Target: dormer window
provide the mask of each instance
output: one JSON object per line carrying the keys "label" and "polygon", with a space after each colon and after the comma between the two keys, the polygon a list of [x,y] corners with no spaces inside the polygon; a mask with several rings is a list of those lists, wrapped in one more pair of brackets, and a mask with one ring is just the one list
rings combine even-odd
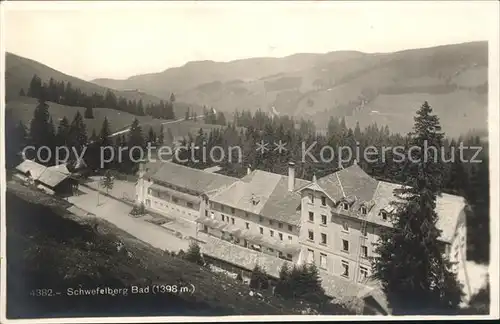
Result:
{"label": "dormer window", "polygon": [[343,210],[347,210],[345,211],[349,210],[349,204],[347,202],[343,202],[345,203],[342,203],[342,206]]}
{"label": "dormer window", "polygon": [[388,214],[385,210],[382,210],[380,213],[381,216],[384,221],[387,220]]}
{"label": "dormer window", "polygon": [[361,209],[361,213],[364,215],[368,214],[367,213],[367,208],[364,206],[362,206]]}

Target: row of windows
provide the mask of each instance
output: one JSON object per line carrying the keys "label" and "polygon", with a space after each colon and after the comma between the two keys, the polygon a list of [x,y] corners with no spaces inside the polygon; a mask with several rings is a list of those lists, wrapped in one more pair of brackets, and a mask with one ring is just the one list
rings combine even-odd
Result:
{"label": "row of windows", "polygon": [[[278,231],[278,236],[281,241],[283,241],[283,233],[279,233]],[[264,229],[263,227],[259,227],[260,234],[263,235],[264,235]],[[270,237],[274,237],[274,233],[276,233],[272,230],[269,230],[269,233]],[[291,241],[293,237],[290,235],[288,235],[288,240]],[[249,229],[249,223],[246,223],[247,229]]]}
{"label": "row of windows", "polygon": [[[342,251],[347,252],[349,252],[349,241],[344,239],[342,239]],[[368,247],[362,244],[361,249],[361,255],[364,257],[368,257]],[[327,236],[325,233],[321,233],[321,237],[320,244],[325,245],[327,245]],[[314,232],[310,230],[309,230],[308,234],[308,238],[309,240],[314,242]]]}
{"label": "row of windows", "polygon": [[[321,215],[321,225],[327,225],[327,216],[325,215]],[[342,226],[344,232],[349,232],[349,227],[347,222],[343,222]],[[313,212],[309,212],[309,222],[314,223],[314,214]],[[363,235],[365,235],[366,237],[367,233],[366,229],[367,228],[363,229]]]}
{"label": "row of windows", "polygon": [[[284,229],[284,224],[280,222],[277,222],[278,228],[282,229],[283,227]],[[274,225],[275,221],[270,219],[269,218],[268,223],[271,227],[272,226]],[[287,226],[288,231],[292,232],[293,230],[293,226],[289,224]],[[225,212],[225,208],[226,209],[224,205],[220,205],[220,210],[221,212]],[[264,218],[263,216],[259,216],[259,223],[263,223],[264,222]],[[232,208],[230,208],[232,216],[233,215],[235,215],[235,208],[230,207]],[[245,218],[249,218],[249,214],[246,212],[244,212],[244,216]],[[214,206],[214,204],[213,203],[211,206],[212,210]],[[224,216],[222,216],[223,218],[223,222],[224,220]],[[234,220],[233,223],[234,225]]]}
{"label": "row of windows", "polygon": [[[349,203],[345,202],[341,203],[341,206],[344,211],[348,211],[349,209]],[[361,206],[360,210],[361,214],[365,215],[369,212],[366,206]],[[387,220],[388,216],[388,214],[386,211],[382,210],[381,212],[380,210],[380,214],[383,219],[383,220]],[[310,193],[312,194],[309,194],[309,202],[310,204],[314,204],[315,200],[314,194]],[[327,201],[325,196],[321,196],[321,203],[322,207],[327,205]],[[326,220],[325,222],[322,224],[326,224]]]}
{"label": "row of windows", "polygon": [[[345,277],[349,278],[350,274],[349,262],[346,260],[341,260],[342,270],[342,271],[341,275]],[[325,253],[320,253],[319,266],[321,268],[326,270],[327,268],[327,261],[328,257]],[[368,268],[366,267],[360,266],[360,272],[359,281],[363,281],[364,280],[368,277]],[[313,263],[315,262],[314,257],[314,251],[309,249],[308,252],[308,261],[309,263]]]}
{"label": "row of windows", "polygon": [[[221,217],[222,221],[229,222],[227,223],[231,222],[234,226],[235,222],[235,218],[234,217],[230,217],[222,214]],[[269,233],[270,237],[274,237],[275,231],[273,230],[269,230]],[[245,227],[246,229],[250,229],[250,224],[249,222],[245,222]],[[259,227],[260,234],[263,235],[264,235],[264,229],[263,227]],[[280,232],[277,233],[280,240],[283,240],[283,233],[279,233]],[[288,240],[290,241],[293,239],[291,235],[288,235]]]}
{"label": "row of windows", "polygon": [[[281,258],[291,261],[292,261],[292,254],[286,254],[286,255],[282,252],[278,250],[275,251],[273,248],[268,247],[267,246],[266,251],[272,253],[278,252],[278,257]],[[253,245],[255,244],[250,245],[246,239],[243,240],[243,245],[244,247],[253,249],[258,251],[262,251],[262,246],[260,245]],[[234,242],[232,243],[238,244],[240,243],[240,239],[236,237],[229,233],[229,241]],[[209,228],[207,225],[203,225],[203,230],[205,233],[209,233]],[[227,234],[224,231],[222,235],[223,237]],[[293,237],[289,236],[289,240],[293,239],[291,238]],[[282,235],[280,232],[279,234],[282,239]]]}

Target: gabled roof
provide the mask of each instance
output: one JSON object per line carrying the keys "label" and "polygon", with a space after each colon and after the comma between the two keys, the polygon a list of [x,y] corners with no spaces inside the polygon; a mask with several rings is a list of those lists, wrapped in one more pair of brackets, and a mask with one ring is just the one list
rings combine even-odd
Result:
{"label": "gabled roof", "polygon": [[67,168],[64,164],[59,165],[50,167],[47,167],[36,162],[31,160],[25,160],[15,168],[18,170],[26,174],[29,171],[33,179],[38,181],[53,188],[71,175]]}
{"label": "gabled roof", "polygon": [[335,197],[336,201],[344,197],[355,197],[359,200],[364,201],[368,201],[372,198],[377,186],[377,180],[373,179],[356,164],[331,174],[317,180],[318,185],[326,191],[331,197]]}
{"label": "gabled roof", "polygon": [[38,179],[38,181],[52,188],[56,187],[56,186],[69,177],[69,173],[64,173],[56,169],[47,168],[41,175]]}
{"label": "gabled roof", "polygon": [[[351,202],[350,199],[355,198],[348,211],[338,208],[337,212],[342,215],[359,218],[364,217],[368,222],[387,227],[392,226],[390,220],[383,220],[380,214],[381,209],[390,212],[394,208],[390,203],[399,200],[394,195],[394,190],[404,187],[398,184],[375,180],[368,175],[356,164],[354,165],[319,179],[316,184],[312,184],[303,188],[315,189],[316,190],[320,189],[337,202],[345,200]],[[438,217],[437,228],[442,231],[440,240],[448,243],[452,241],[457,223],[462,212],[465,206],[465,201],[463,197],[447,194],[443,194],[437,197],[436,206],[436,210]],[[371,206],[366,215],[361,215],[361,206]]]}
{"label": "gabled roof", "polygon": [[28,160],[25,160],[16,167],[17,170],[25,174],[29,171],[31,176],[34,180],[37,180],[45,170],[47,167],[38,163],[34,161],[30,160],[26,159]]}
{"label": "gabled roof", "polygon": [[[210,199],[212,201],[239,209],[271,219],[295,225],[300,223],[300,213],[298,209],[300,205],[301,195],[297,190],[310,182],[296,178],[293,191],[288,191],[288,176],[281,175],[259,170],[255,170],[229,187],[219,192]],[[252,201],[258,202],[255,205]]]}
{"label": "gabled roof", "polygon": [[154,180],[166,183],[195,192],[204,193],[231,185],[239,179],[218,174],[205,172],[205,171],[192,168],[171,162],[162,162],[159,164],[150,164],[149,166],[154,168],[153,172],[149,171],[146,172],[147,176]]}

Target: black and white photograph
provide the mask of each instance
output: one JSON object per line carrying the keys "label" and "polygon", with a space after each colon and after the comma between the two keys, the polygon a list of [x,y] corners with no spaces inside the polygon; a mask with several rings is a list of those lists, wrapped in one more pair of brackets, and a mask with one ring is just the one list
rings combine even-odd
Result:
{"label": "black and white photograph", "polygon": [[83,322],[187,322],[424,319],[498,319],[499,111],[499,1],[2,1],[1,10],[1,190],[1,322],[64,323]]}

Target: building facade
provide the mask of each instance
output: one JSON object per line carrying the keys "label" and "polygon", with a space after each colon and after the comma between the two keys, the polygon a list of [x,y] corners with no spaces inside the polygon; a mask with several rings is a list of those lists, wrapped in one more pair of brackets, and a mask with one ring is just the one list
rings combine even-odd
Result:
{"label": "building facade", "polygon": [[[371,258],[376,256],[375,249],[381,230],[392,226],[390,221],[393,211],[394,191],[399,185],[373,179],[356,164],[319,179],[308,181],[296,178],[293,162],[289,166],[288,175],[284,176],[259,170],[250,170],[245,177],[238,179],[205,172],[170,163],[162,163],[159,168],[143,169],[137,185],[137,199],[149,208],[167,216],[184,217],[197,223],[197,230],[200,237],[207,236],[297,264],[314,263],[321,270],[355,283],[367,283],[371,274]],[[437,199],[438,228],[442,231],[440,239],[443,245],[443,252],[455,263],[454,269],[465,266],[466,235],[464,198],[452,195],[444,194]]]}

